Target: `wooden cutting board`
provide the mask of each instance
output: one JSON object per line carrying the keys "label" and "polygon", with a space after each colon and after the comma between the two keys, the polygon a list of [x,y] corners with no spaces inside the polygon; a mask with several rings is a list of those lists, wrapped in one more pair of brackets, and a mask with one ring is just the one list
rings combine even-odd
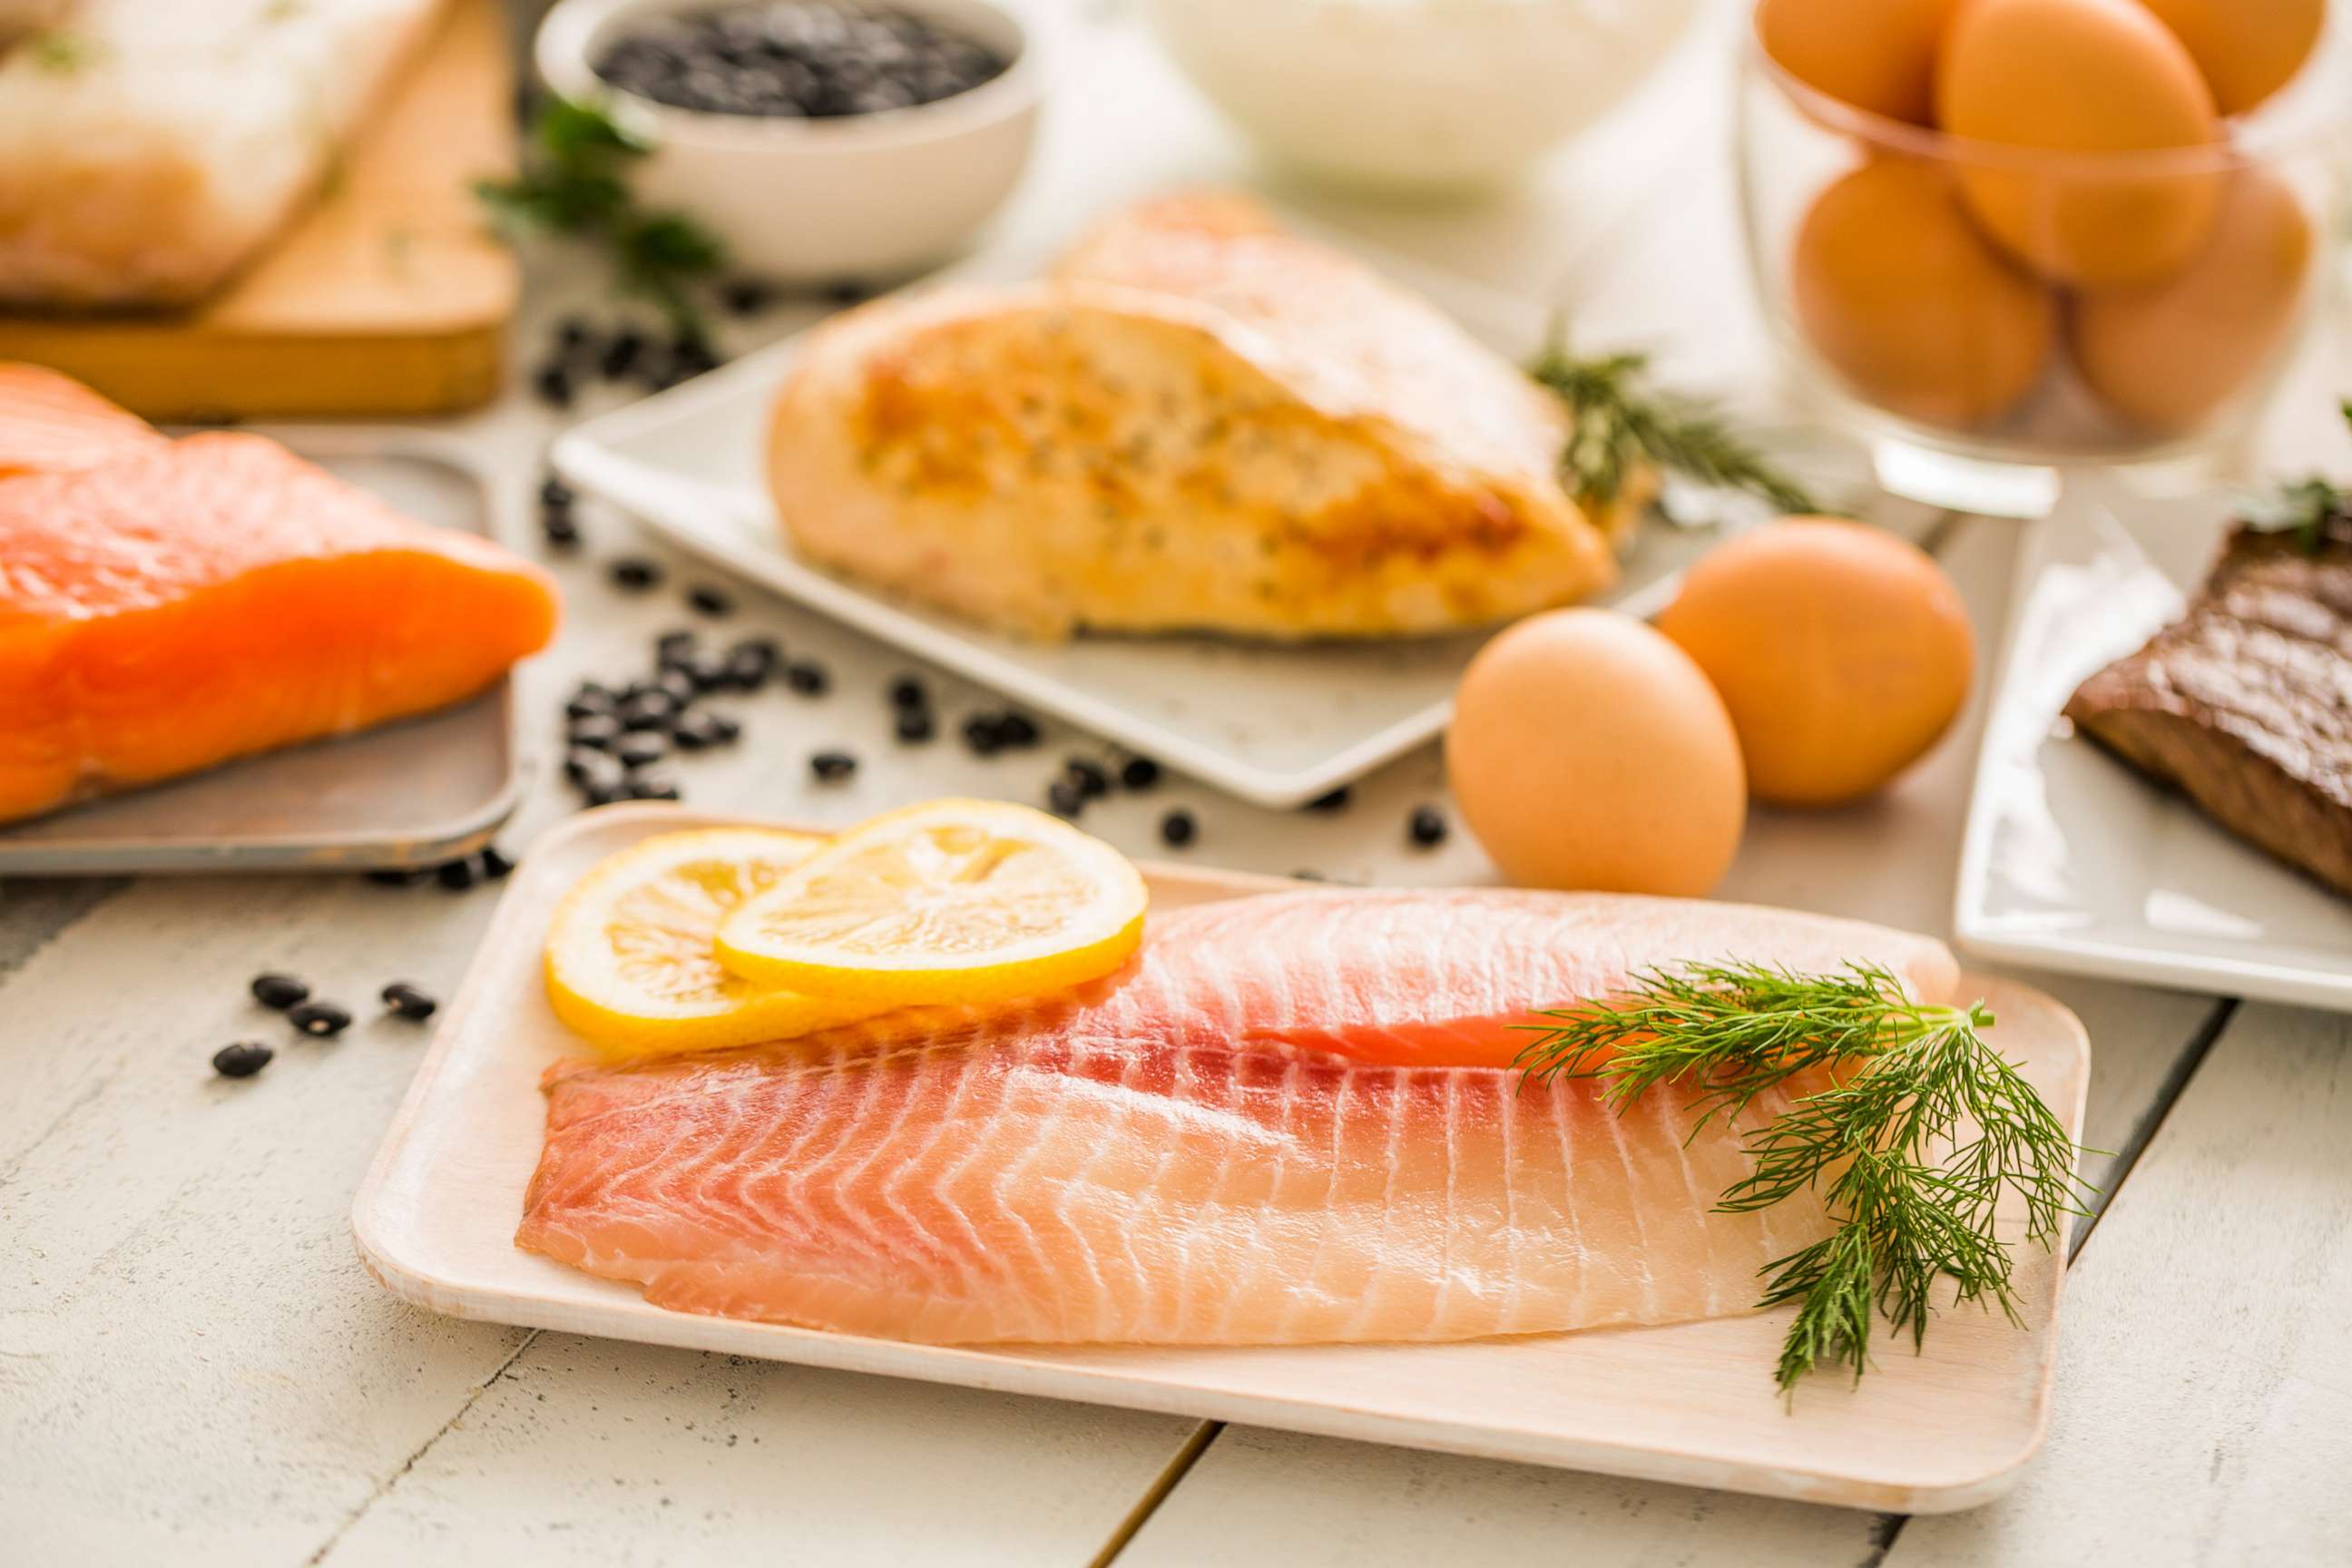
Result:
{"label": "wooden cutting board", "polygon": [[329,177],[327,194],[275,245],[213,299],[187,312],[105,317],[0,316],[0,359],[26,360],[64,370],[152,420],[188,421],[224,417],[422,415],[476,406],[496,395],[502,375],[506,333],[519,294],[519,268],[510,252],[487,232],[468,183],[513,166],[513,81],[505,21],[497,0],[452,0],[437,31]]}
{"label": "wooden cutting board", "polygon": [[[920,1345],[662,1310],[631,1289],[518,1250],[511,1240],[543,1136],[542,1069],[577,1047],[546,1002],[540,950],[554,903],[595,862],[655,833],[730,821],[677,808],[635,805],[584,812],[536,841],[507,891],[354,1203],[354,1233],[363,1262],[394,1293],[426,1309],[460,1317],[1170,1413],[1882,1510],[1937,1511],[1976,1505],[2005,1490],[2040,1444],[2047,1419],[2064,1269],[2048,1251],[2020,1250],[2015,1327],[1996,1312],[1957,1310],[1938,1318],[1921,1350],[1884,1338],[1872,1373],[1857,1386],[1833,1374],[1811,1379],[1791,1406],[1777,1396],[1770,1373],[1792,1310],[1668,1326],[1433,1344],[1318,1344],[1257,1347]],[[2016,983],[1970,975],[1967,994],[1987,997],[1999,1016],[1998,1039],[2076,1138],[2081,1134],[2089,1046],[2074,1016],[2047,996]],[[1259,876],[1145,865],[1155,910],[1297,886]]]}

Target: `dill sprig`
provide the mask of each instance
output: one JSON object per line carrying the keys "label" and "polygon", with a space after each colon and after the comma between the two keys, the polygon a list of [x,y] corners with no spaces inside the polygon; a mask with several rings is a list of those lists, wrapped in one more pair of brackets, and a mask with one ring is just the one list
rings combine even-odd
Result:
{"label": "dill sprig", "polygon": [[1616,500],[1637,466],[1653,465],[1709,486],[1759,495],[1783,513],[1811,513],[1822,510],[1809,492],[1732,429],[1715,405],[1647,386],[1648,355],[1627,352],[1584,359],[1570,353],[1564,333],[1557,331],[1528,370],[1530,377],[1562,398],[1572,422],[1559,464],[1564,484],[1578,497],[1605,506]]}
{"label": "dill sprig", "polygon": [[[2258,532],[2293,532],[2297,546],[2308,554],[2318,555],[2333,521],[2352,513],[2352,489],[2315,474],[2281,482],[2271,491],[2246,499],[2241,506],[2241,521]],[[2339,410],[2348,424],[2352,424],[2352,397],[2339,400]]]}
{"label": "dill sprig", "polygon": [[1518,1060],[1526,1082],[1580,1078],[1600,1082],[1604,1102],[1620,1110],[1661,1084],[1685,1088],[1696,1117],[1692,1137],[1715,1118],[1737,1119],[1759,1095],[1813,1071],[1827,1082],[1744,1138],[1754,1168],[1721,1195],[1721,1212],[1764,1210],[1808,1189],[1819,1190],[1833,1227],[1821,1241],[1768,1264],[1760,1307],[1797,1304],[1775,1376],[1785,1393],[1818,1366],[1846,1364],[1861,1378],[1877,1316],[1920,1344],[1940,1279],[1954,1281],[1954,1302],[1995,1306],[2015,1322],[2011,1247],[1996,1234],[1995,1213],[2004,1192],[2022,1198],[2027,1242],[2048,1247],[2092,1190],[2074,1173],[2076,1146],[2029,1082],[1981,1037],[1996,1020],[1982,1002],[1966,1007],[1915,1003],[1891,971],[1864,963],[1826,975],[1741,963],[1647,971],[1633,977],[1624,997],[1549,1013]]}
{"label": "dill sprig", "polygon": [[630,195],[623,171],[650,150],[597,106],[558,98],[548,99],[537,114],[518,175],[511,179],[477,181],[474,193],[509,228],[537,229],[584,237],[604,247],[619,289],[653,300],[680,336],[698,341],[707,337],[703,313],[692,289],[718,273],[724,262],[723,247],[709,230],[684,214],[645,210]]}

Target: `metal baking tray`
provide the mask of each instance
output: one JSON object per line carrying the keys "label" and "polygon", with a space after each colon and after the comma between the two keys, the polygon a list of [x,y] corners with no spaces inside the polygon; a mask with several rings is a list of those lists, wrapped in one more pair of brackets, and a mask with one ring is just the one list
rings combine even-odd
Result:
{"label": "metal baking tray", "polygon": [[[347,871],[426,867],[479,849],[516,808],[525,783],[517,738],[512,676],[463,705],[362,732],[258,755],[183,779],[96,800],[0,829],[0,875]],[[421,521],[494,537],[500,532],[492,490],[448,441],[427,433],[351,431],[286,434],[289,447]]]}

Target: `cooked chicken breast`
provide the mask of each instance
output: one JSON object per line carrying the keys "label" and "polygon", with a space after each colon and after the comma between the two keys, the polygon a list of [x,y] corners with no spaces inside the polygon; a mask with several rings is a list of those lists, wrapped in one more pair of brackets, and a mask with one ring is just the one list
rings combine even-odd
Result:
{"label": "cooked chicken breast", "polygon": [[1140,208],[1081,245],[1051,279],[1018,288],[951,289],[874,302],[814,332],[775,405],[768,457],[782,526],[804,556],[989,625],[1046,640],[1084,629],[1128,633],[1206,629],[1269,639],[1423,634],[1497,621],[1588,595],[1613,580],[1611,542],[1554,477],[1565,421],[1554,399],[1430,307],[1348,258],[1278,231],[1233,198],[1192,198]]}
{"label": "cooked chicken breast", "polygon": [[442,0],[68,0],[39,17],[44,28],[0,55],[0,300],[47,306],[148,306],[186,303],[208,293],[279,230],[324,179],[341,146],[425,33]]}

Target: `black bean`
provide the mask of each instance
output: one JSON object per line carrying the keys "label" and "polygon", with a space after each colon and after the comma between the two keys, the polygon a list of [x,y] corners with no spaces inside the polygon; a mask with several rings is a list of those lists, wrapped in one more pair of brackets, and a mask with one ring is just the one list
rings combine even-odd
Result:
{"label": "black bean", "polygon": [[1128,758],[1121,766],[1119,777],[1122,784],[1129,790],[1140,791],[1151,789],[1159,784],[1161,774],[1160,765],[1152,758],[1139,755]]}
{"label": "black bean", "polygon": [[889,701],[894,708],[904,709],[921,707],[928,703],[929,695],[923,681],[912,675],[899,675],[892,679],[887,689]]}
{"label": "black bean", "polygon": [[1411,842],[1418,847],[1433,847],[1443,842],[1448,835],[1448,825],[1444,816],[1433,806],[1424,805],[1415,808],[1409,816],[1408,832]]}
{"label": "black bean", "polygon": [[282,1011],[307,1000],[311,993],[307,984],[294,977],[276,973],[267,973],[255,976],[249,984],[252,994],[263,1005]]}
{"label": "black bean", "polygon": [[671,738],[678,748],[685,751],[702,751],[732,738],[733,722],[713,713],[698,712],[682,716],[671,729]]}
{"label": "black bean", "polygon": [[541,402],[556,409],[569,409],[574,401],[574,387],[571,372],[566,365],[559,362],[543,364],[534,373],[532,384],[535,393]]}
{"label": "black bean", "polygon": [[380,994],[382,1002],[396,1016],[414,1021],[422,1021],[431,1016],[437,1007],[436,1000],[415,985],[405,982],[394,982],[384,986]]}
{"label": "black bean", "polygon": [[625,768],[635,769],[649,766],[667,754],[669,748],[668,741],[658,731],[648,731],[633,733],[625,737],[615,749],[614,753]]}
{"label": "black bean", "polygon": [[643,592],[655,586],[663,579],[663,570],[657,563],[642,557],[625,557],[613,562],[608,568],[608,576],[614,586],[632,592]]}
{"label": "black bean", "polygon": [[1163,842],[1171,847],[1185,847],[1197,839],[1198,825],[1192,813],[1181,807],[1170,810],[1162,817],[1160,824],[1160,834]]}
{"label": "black bean", "polygon": [[732,687],[740,689],[732,667],[725,657],[716,654],[694,655],[674,668],[689,680],[696,694],[704,694]]}
{"label": "black bean", "polygon": [[1055,780],[1047,790],[1047,801],[1050,810],[1063,817],[1074,819],[1080,816],[1088,798],[1081,786],[1069,777]]}
{"label": "black bean", "polygon": [[248,1078],[257,1073],[274,1058],[274,1050],[268,1046],[257,1042],[240,1041],[223,1047],[211,1058],[211,1065],[219,1076],[234,1079]]}
{"label": "black bean", "polygon": [[822,696],[829,689],[830,677],[826,668],[814,660],[793,660],[786,668],[785,677],[788,687],[795,693],[810,697]]}
{"label": "black bean", "polygon": [[477,875],[474,866],[467,859],[457,859],[444,863],[436,869],[436,878],[441,887],[454,892],[467,890],[475,885]]}
{"label": "black bean", "polygon": [[857,766],[856,758],[843,751],[825,751],[811,756],[809,765],[815,778],[821,782],[833,783],[845,780],[855,773]]}
{"label": "black bean", "polygon": [[1305,809],[1320,813],[1333,813],[1344,809],[1350,804],[1351,795],[1349,787],[1342,785],[1307,802]]}
{"label": "black bean", "polygon": [[1090,759],[1082,757],[1070,757],[1065,763],[1065,776],[1079,792],[1083,798],[1092,799],[1107,795],[1110,787],[1108,776],[1102,766]]}
{"label": "black bean", "polygon": [[680,787],[673,781],[643,776],[631,779],[625,787],[623,797],[633,800],[675,802],[681,798]]}
{"label": "black bean", "polygon": [[619,717],[621,724],[628,731],[640,731],[663,729],[682,707],[670,693],[656,689],[631,698],[622,704]]}
{"label": "black bean", "polygon": [[1037,745],[1042,740],[1042,733],[1036,722],[1027,715],[1016,710],[1008,710],[1000,716],[998,722],[1000,738],[1006,748],[1025,749]]}
{"label": "black bean", "polygon": [[738,647],[726,655],[720,665],[725,685],[740,692],[755,692],[762,688],[773,671],[777,657],[771,644],[769,649],[746,646]]}
{"label": "black bean", "polygon": [[289,1010],[288,1018],[299,1031],[315,1037],[331,1037],[348,1027],[352,1021],[351,1013],[335,1004],[319,1001],[307,1001]]}
{"label": "black bean", "polygon": [[898,741],[907,743],[921,743],[929,742],[935,736],[935,721],[932,712],[926,707],[905,707],[898,710],[894,716],[894,731]]}
{"label": "black bean", "polygon": [[840,279],[828,286],[825,292],[828,300],[835,304],[846,307],[863,302],[869,296],[869,289],[864,282],[856,279]]}
{"label": "black bean", "polygon": [[542,507],[558,510],[568,509],[574,503],[576,497],[572,489],[560,478],[551,476],[543,481],[539,494]]}
{"label": "black bean", "polygon": [[732,613],[734,606],[733,599],[719,588],[708,584],[697,584],[688,591],[688,602],[697,612],[711,617],[724,616]]}
{"label": "black bean", "polygon": [[558,353],[566,356],[578,353],[586,349],[593,341],[593,331],[588,321],[582,316],[572,315],[560,320],[555,330],[555,342]]}
{"label": "black bean", "polygon": [[413,885],[428,878],[432,873],[430,868],[384,868],[368,871],[365,875],[370,882],[383,886],[404,887]]}
{"label": "black bean", "polygon": [[608,380],[623,378],[635,366],[646,347],[646,336],[635,328],[625,327],[615,332],[606,343],[598,363],[599,372]]}
{"label": "black bean", "polygon": [[699,636],[693,630],[679,628],[662,633],[656,640],[655,647],[656,666],[665,668],[680,663],[695,656],[699,647]]}
{"label": "black bean", "polygon": [[549,512],[542,518],[541,527],[543,539],[550,545],[562,550],[577,546],[583,541],[583,534],[576,522],[568,512]]}
{"label": "black bean", "polygon": [[479,852],[478,858],[481,875],[486,880],[501,880],[515,869],[515,863],[494,845],[487,846]]}
{"label": "black bean", "polygon": [[615,704],[613,695],[600,686],[583,685],[567,700],[564,710],[567,719],[575,721],[593,717],[609,716],[613,713]]}
{"label": "black bean", "polygon": [[722,288],[719,297],[723,307],[731,314],[740,316],[754,314],[767,308],[773,299],[775,290],[766,280],[751,278],[740,278],[730,280]]}
{"label": "black bean", "polygon": [[583,787],[581,793],[583,807],[592,808],[606,805],[626,798],[627,784],[625,781],[618,780],[609,784],[600,783]]}
{"label": "black bean", "polygon": [[623,731],[623,722],[616,714],[592,714],[572,720],[567,727],[567,740],[572,747],[608,750],[616,742]]}
{"label": "black bean", "polygon": [[968,748],[977,756],[985,758],[994,755],[1003,745],[1000,716],[983,712],[970,716],[961,726],[961,733]]}
{"label": "black bean", "polygon": [[676,710],[683,710],[691,706],[699,692],[698,683],[690,672],[672,668],[665,670],[652,682],[651,690],[645,695],[667,697]]}

